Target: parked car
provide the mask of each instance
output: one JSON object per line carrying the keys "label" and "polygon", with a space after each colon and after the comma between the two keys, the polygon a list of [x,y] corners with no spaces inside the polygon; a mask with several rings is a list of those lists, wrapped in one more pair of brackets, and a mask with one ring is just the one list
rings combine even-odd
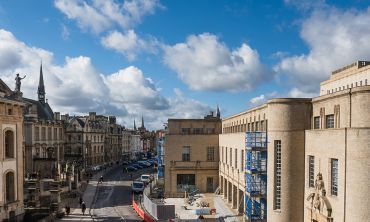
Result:
{"label": "parked car", "polygon": [[136,164],[132,164],[130,165],[138,169],[142,169],[144,168],[140,165],[135,163]]}
{"label": "parked car", "polygon": [[149,167],[147,165],[142,162],[137,161],[139,162],[135,163],[143,167],[144,168]]}
{"label": "parked car", "polygon": [[138,161],[139,163],[145,165],[146,167],[150,167],[152,164],[150,162],[146,161]]}
{"label": "parked car", "polygon": [[145,183],[146,184],[147,184],[151,181],[150,177],[151,176],[147,174],[143,174],[142,176],[141,174],[140,181],[141,181]]}
{"label": "parked car", "polygon": [[144,190],[145,186],[144,182],[140,181],[133,181],[132,185],[131,186],[132,192],[137,193],[142,193]]}
{"label": "parked car", "polygon": [[137,171],[138,169],[136,167],[132,166],[128,166],[124,168],[124,171],[127,169],[128,172]]}
{"label": "parked car", "polygon": [[124,166],[125,165],[129,165],[129,162],[127,161],[122,161],[122,165]]}

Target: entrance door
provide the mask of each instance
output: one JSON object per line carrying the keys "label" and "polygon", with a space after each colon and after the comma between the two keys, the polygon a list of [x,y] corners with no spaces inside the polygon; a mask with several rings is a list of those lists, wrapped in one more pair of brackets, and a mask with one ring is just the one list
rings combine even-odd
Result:
{"label": "entrance door", "polygon": [[214,192],[214,188],[213,177],[207,177],[207,192]]}

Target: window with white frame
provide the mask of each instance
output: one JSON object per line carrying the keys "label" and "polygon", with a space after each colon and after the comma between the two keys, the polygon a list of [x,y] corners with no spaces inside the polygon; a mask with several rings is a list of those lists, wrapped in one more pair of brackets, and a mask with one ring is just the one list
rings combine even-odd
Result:
{"label": "window with white frame", "polygon": [[314,116],[314,129],[320,129],[320,116],[316,116],[315,118]]}
{"label": "window with white frame", "polygon": [[190,146],[184,146],[182,152],[182,161],[190,161]]}
{"label": "window with white frame", "polygon": [[234,158],[235,168],[237,168],[237,151],[239,150],[235,149],[235,157]]}
{"label": "window with white frame", "polygon": [[331,195],[336,196],[338,196],[338,159],[331,159]]}
{"label": "window with white frame", "polygon": [[213,147],[207,147],[207,161],[214,161],[215,159],[215,148]]}
{"label": "window with white frame", "polygon": [[308,158],[308,169],[309,167],[308,176],[308,181],[309,183],[308,182],[309,187],[314,187],[314,181],[315,183],[314,176],[314,156],[309,155]]}
{"label": "window with white frame", "polygon": [[334,114],[329,114],[331,115],[326,115],[326,128],[334,128]]}
{"label": "window with white frame", "polygon": [[275,177],[274,196],[274,210],[280,210],[281,208],[281,140],[276,140],[274,141],[275,155]]}

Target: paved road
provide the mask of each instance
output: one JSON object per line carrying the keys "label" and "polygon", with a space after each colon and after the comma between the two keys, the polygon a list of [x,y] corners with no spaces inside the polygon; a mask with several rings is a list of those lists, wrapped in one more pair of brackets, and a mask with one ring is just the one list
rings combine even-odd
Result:
{"label": "paved road", "polygon": [[[141,222],[142,220],[133,209],[131,205],[131,186],[132,180],[128,173],[122,173],[122,166],[107,172],[104,177],[104,182],[98,185],[96,199],[94,200],[91,199],[93,203],[91,213],[94,219],[91,218],[87,211],[85,215],[82,215],[80,209],[75,210],[69,215],[58,221],[106,221],[110,221]],[[143,169],[133,173],[133,179],[137,179],[141,174],[152,173],[156,171],[152,168],[147,169]],[[94,180],[89,183],[92,185],[91,190],[96,185]]]}
{"label": "paved road", "polygon": [[[95,203],[91,212],[92,215],[94,215],[94,221],[122,221],[131,222],[142,221],[141,217],[138,217],[136,213],[133,209],[131,205],[131,184],[132,180],[128,173],[123,173],[122,168],[118,168],[109,172],[104,176],[104,180],[103,184],[99,185]],[[132,173],[134,179],[138,178],[142,174],[147,173],[151,173],[155,170],[151,168],[149,169],[144,169],[137,172]]]}

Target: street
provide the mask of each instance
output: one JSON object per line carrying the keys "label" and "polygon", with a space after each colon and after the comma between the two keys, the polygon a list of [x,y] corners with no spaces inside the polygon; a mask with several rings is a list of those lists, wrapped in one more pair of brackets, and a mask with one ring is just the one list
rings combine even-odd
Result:
{"label": "street", "polygon": [[[136,213],[133,209],[131,205],[131,184],[130,173],[123,173],[122,167],[118,167],[109,171],[104,175],[104,182],[98,185],[97,191],[97,195],[93,201],[91,212],[90,212],[93,217],[93,221],[127,221],[125,222],[143,221]],[[147,168],[133,172],[132,171],[133,179],[139,178],[141,174],[150,174],[155,172],[155,169],[151,168]],[[85,216],[79,220],[71,215],[62,219],[65,221],[83,221],[90,220]],[[76,211],[79,213],[79,210]]]}

